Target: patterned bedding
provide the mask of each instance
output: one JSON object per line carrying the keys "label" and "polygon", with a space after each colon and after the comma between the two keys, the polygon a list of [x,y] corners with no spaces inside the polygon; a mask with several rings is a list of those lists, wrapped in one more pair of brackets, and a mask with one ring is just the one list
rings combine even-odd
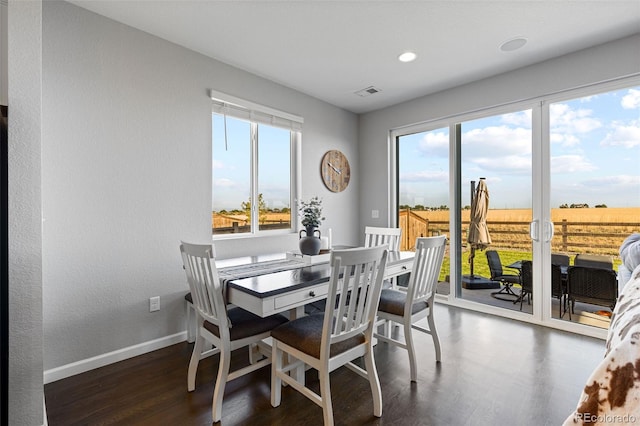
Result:
{"label": "patterned bedding", "polygon": [[612,319],[608,334],[604,359],[591,374],[583,390],[576,409],[565,421],[564,425],[583,424],[587,425],[640,424],[640,265],[633,270],[630,279],[623,288],[613,313]]}

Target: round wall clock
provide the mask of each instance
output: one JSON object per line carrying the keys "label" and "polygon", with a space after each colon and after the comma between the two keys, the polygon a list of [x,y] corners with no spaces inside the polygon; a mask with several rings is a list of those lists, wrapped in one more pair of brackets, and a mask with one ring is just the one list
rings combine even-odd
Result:
{"label": "round wall clock", "polygon": [[326,187],[333,192],[340,192],[347,188],[350,178],[350,168],[349,163],[345,155],[338,150],[330,150],[325,153],[321,162],[321,176]]}

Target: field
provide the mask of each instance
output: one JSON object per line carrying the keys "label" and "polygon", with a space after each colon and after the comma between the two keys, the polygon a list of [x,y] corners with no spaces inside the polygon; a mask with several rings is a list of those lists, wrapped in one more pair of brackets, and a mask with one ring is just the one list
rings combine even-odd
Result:
{"label": "field", "polygon": [[[620,244],[631,232],[640,232],[640,208],[593,208],[571,209],[552,209],[552,220],[554,224],[554,237],[552,241],[552,250],[572,254],[583,252],[587,253],[616,255]],[[532,219],[531,210],[497,210],[488,211],[487,222],[494,247],[510,250],[530,251],[529,223]],[[438,231],[449,235],[449,211],[416,211],[412,210],[410,215],[412,223],[424,221],[422,228],[412,225],[418,234],[432,234]],[[468,228],[470,210],[462,211],[463,232]],[[416,235],[410,235],[408,240],[414,240]]]}
{"label": "field", "polygon": [[[587,253],[617,255],[618,248],[624,239],[633,232],[640,232],[640,206],[631,208],[594,208],[552,209],[551,216],[555,225],[554,230],[555,235],[552,241],[552,250],[572,254],[583,252]],[[531,252],[531,243],[529,236],[529,223],[532,219],[532,212],[528,209],[489,209],[487,216],[487,220],[494,248],[520,252]],[[403,229],[406,242],[404,249],[409,249],[417,236],[427,236],[438,232],[450,235],[449,210],[433,211],[423,211],[411,210],[409,216],[405,210],[401,213],[409,217],[409,230]],[[216,229],[227,228],[247,226],[245,214],[223,215],[213,213],[212,224]],[[280,222],[286,227],[290,219],[290,213],[268,213],[263,216],[263,224],[277,227]],[[468,227],[470,210],[462,210],[463,233]],[[401,226],[405,226],[406,220],[401,220]]]}
{"label": "field", "polygon": [[[595,208],[567,209],[552,209],[551,214],[553,223],[559,223],[564,219],[570,222],[590,222],[621,223],[640,222],[640,207],[633,207],[631,208]],[[532,218],[532,211],[529,209],[489,209],[487,216],[487,222],[501,222],[505,221],[516,222],[530,222]],[[449,211],[420,211],[412,210],[412,212],[420,216],[436,222],[445,221],[449,221]],[[462,220],[468,222],[469,218],[470,210],[462,210]]]}

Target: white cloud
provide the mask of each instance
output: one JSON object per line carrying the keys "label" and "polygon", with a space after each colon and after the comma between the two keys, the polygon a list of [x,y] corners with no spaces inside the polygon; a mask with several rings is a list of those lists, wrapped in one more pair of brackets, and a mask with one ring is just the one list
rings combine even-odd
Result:
{"label": "white cloud", "polygon": [[551,174],[557,174],[579,172],[592,171],[598,168],[590,162],[587,158],[577,155],[562,155],[562,156],[551,157]]}
{"label": "white cloud", "polygon": [[430,182],[428,183],[437,182],[448,182],[449,176],[447,172],[441,171],[419,171],[421,172],[408,173],[400,175],[400,181],[405,182]]}
{"label": "white cloud", "polygon": [[228,188],[237,186],[235,182],[229,179],[225,178],[221,178],[214,181],[214,187],[218,187],[222,188],[224,187]]}
{"label": "white cloud", "polygon": [[489,155],[493,157],[502,157],[510,155],[525,155],[531,153],[531,130],[523,128],[512,128],[505,126],[491,126],[479,129],[474,129],[464,133],[462,137],[462,147],[464,158],[485,156]]}
{"label": "white cloud", "polygon": [[629,92],[622,98],[621,105],[624,109],[635,109],[640,108],[640,90],[634,89],[629,89]]}
{"label": "white cloud", "polygon": [[213,169],[223,169],[225,168],[225,164],[223,162],[215,160],[214,159],[212,163]]}
{"label": "white cloud", "polygon": [[449,143],[449,137],[447,133],[443,132],[430,132],[426,133],[419,143],[419,149],[422,154],[429,155],[434,155],[442,157],[448,157]]}
{"label": "white cloud", "polygon": [[583,182],[584,184],[592,187],[595,186],[603,186],[607,187],[616,186],[625,186],[636,188],[640,185],[640,175],[632,176],[634,175],[616,175],[612,176],[605,176],[587,180]]}
{"label": "white cloud", "polygon": [[632,122],[627,125],[620,122],[616,122],[612,123],[613,129],[609,132],[607,134],[600,144],[602,146],[619,146],[627,148],[632,148],[636,146],[640,146],[640,122],[636,121],[637,122]]}
{"label": "white cloud", "polygon": [[466,160],[478,166],[482,170],[491,172],[495,172],[496,167],[499,167],[500,173],[505,174],[530,173],[532,168],[531,157],[527,155],[520,156],[516,155],[507,155],[509,156],[491,157],[479,157]]}
{"label": "white cloud", "polygon": [[568,134],[584,134],[596,129],[602,127],[602,123],[597,119],[592,117],[594,111],[587,109],[581,109],[573,110],[569,105],[560,103],[550,105],[550,123],[551,133]]}
{"label": "white cloud", "polygon": [[532,120],[532,112],[533,111],[529,110],[522,111],[513,113],[508,113],[501,116],[501,121],[509,125],[514,125],[523,127],[529,129],[531,128]]}

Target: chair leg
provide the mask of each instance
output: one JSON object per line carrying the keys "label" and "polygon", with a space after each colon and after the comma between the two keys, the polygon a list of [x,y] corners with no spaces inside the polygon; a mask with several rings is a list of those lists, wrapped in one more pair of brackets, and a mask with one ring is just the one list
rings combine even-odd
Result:
{"label": "chair leg", "polygon": [[404,328],[405,341],[409,358],[410,368],[410,380],[416,383],[417,379],[416,358],[414,345],[413,340],[413,336],[411,324],[410,320],[405,319]]}
{"label": "chair leg", "polygon": [[193,304],[185,300],[186,315],[186,319],[187,325],[186,323],[187,339],[188,343],[194,342],[197,331],[194,326],[196,322],[196,315],[195,308]]}
{"label": "chair leg", "polygon": [[274,340],[272,347],[272,357],[271,380],[271,403],[272,407],[278,407],[281,402],[281,395],[282,381],[278,375],[282,368],[283,356],[283,352],[278,350],[276,342]]}
{"label": "chair leg", "polygon": [[198,332],[195,342],[189,365],[188,372],[188,391],[190,392],[195,390],[195,381],[199,362],[201,355],[204,342],[204,339]]}
{"label": "chair leg", "polygon": [[333,426],[334,423],[330,388],[329,372],[327,370],[323,371],[319,371],[320,390],[320,394],[322,402],[323,416],[324,422],[324,426]]}
{"label": "chair leg", "polygon": [[212,418],[214,423],[221,420],[223,396],[228,377],[230,365],[230,360],[231,354],[229,348],[221,348],[220,355],[220,359],[212,403]]}
{"label": "chair leg", "polygon": [[428,317],[427,317],[430,333],[432,337],[436,354],[436,362],[441,362],[441,348],[435,324],[433,313],[433,307],[431,306],[429,307],[430,311]]}
{"label": "chair leg", "polygon": [[364,359],[368,377],[372,393],[373,402],[374,410],[374,416],[378,417],[382,417],[382,398],[380,384],[379,379],[375,365],[372,348],[369,348],[369,351],[365,354]]}

